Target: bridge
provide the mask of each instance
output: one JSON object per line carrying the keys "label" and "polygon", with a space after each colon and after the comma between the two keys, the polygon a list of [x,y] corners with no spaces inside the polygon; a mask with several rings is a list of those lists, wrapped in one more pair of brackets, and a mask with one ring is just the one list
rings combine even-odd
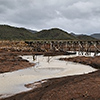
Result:
{"label": "bridge", "polygon": [[39,51],[37,52],[46,51],[44,52],[51,51],[55,52],[60,51],[64,52],[71,51],[79,51],[79,54],[83,54],[83,52],[86,52],[86,56],[87,55],[91,52],[95,52],[95,56],[97,53],[100,53],[100,40],[94,41],[96,40],[92,41],[90,41],[86,40],[88,41],[73,40],[35,40],[33,41],[25,41],[26,44],[30,47],[32,47],[33,51]]}

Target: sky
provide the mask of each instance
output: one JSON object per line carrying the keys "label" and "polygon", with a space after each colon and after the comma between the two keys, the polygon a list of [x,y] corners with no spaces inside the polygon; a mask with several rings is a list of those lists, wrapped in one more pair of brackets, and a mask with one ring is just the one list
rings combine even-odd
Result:
{"label": "sky", "polygon": [[80,34],[85,34],[100,33],[100,0],[0,0],[0,24],[5,24],[18,27],[23,27],[28,28],[34,30],[38,30],[54,28],[59,28],[64,30],[68,32],[73,32],[77,34],[82,33]]}

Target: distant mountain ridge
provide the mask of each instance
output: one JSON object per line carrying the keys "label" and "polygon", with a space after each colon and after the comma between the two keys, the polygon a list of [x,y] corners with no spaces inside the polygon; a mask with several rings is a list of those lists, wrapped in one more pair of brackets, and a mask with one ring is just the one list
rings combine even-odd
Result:
{"label": "distant mountain ridge", "polygon": [[77,35],[73,33],[69,33],[58,28],[54,28],[46,30],[39,31],[39,32],[32,30],[24,28],[20,28],[7,25],[0,25],[0,40],[94,40],[96,39],[90,36],[84,35]]}
{"label": "distant mountain ridge", "polygon": [[29,29],[26,29],[32,33],[36,33],[37,31]]}
{"label": "distant mountain ridge", "polygon": [[100,40],[100,33],[95,33],[91,35],[90,36]]}
{"label": "distant mountain ridge", "polygon": [[76,37],[80,40],[85,40],[83,41],[91,40],[89,41],[94,40],[98,40],[96,38],[88,35],[80,34],[78,35],[74,33],[69,33],[72,35]]}
{"label": "distant mountain ridge", "polygon": [[84,34],[80,35],[77,35],[77,37],[78,39],[87,41],[88,39],[88,41],[91,40],[89,41],[93,40],[97,40],[97,39],[87,35],[82,35]]}
{"label": "distant mountain ridge", "polygon": [[63,40],[67,40],[65,39],[70,40],[76,40],[77,38],[66,32],[60,29],[56,28],[54,28],[47,30],[43,30],[39,32],[38,32],[33,36],[35,36],[39,39],[43,39],[44,41],[44,39],[48,40],[52,40],[50,39],[55,40],[61,40],[59,39]]}
{"label": "distant mountain ridge", "polygon": [[29,40],[36,39],[31,32],[24,28],[20,28],[14,27],[7,25],[0,25],[0,40]]}

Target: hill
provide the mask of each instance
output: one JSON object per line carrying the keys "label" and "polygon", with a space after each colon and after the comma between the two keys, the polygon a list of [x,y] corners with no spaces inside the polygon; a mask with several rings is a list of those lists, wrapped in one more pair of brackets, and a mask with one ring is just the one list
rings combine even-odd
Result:
{"label": "hill", "polygon": [[[69,33],[62,30],[58,28],[54,28],[47,30],[43,30],[38,32],[33,30],[22,28],[14,27],[6,25],[0,25],[0,40],[95,40],[95,38],[90,36],[84,35],[77,35],[73,33]],[[97,34],[97,38],[98,36],[99,38],[100,34]],[[93,34],[92,36],[94,36]]]}
{"label": "hill", "polygon": [[80,35],[77,35],[77,38],[80,40],[86,41],[91,40],[89,41],[93,40],[97,40],[96,39],[90,36],[86,35],[82,35],[84,34]]}
{"label": "hill", "polygon": [[54,28],[47,30],[43,30],[39,32],[38,31],[35,35],[34,33],[35,37],[37,37],[37,39],[40,39],[45,40],[43,39],[50,40],[76,40],[77,38],[70,34],[60,29],[56,28]]}
{"label": "hill", "polygon": [[96,38],[88,35],[80,34],[78,35],[74,33],[69,33],[72,35],[78,38],[78,40],[84,40],[82,41],[91,40],[98,40]]}
{"label": "hill", "polygon": [[0,25],[0,40],[29,40],[36,39],[34,36],[31,32],[24,28],[19,28],[6,25]]}
{"label": "hill", "polygon": [[100,39],[100,33],[94,33],[96,34],[92,34],[91,37],[98,39]]}
{"label": "hill", "polygon": [[29,29],[26,29],[32,33],[36,33],[37,31]]}
{"label": "hill", "polygon": [[[66,32],[60,29],[56,28],[51,29],[47,30],[43,30],[39,32],[34,31],[27,29],[23,28],[19,28],[6,25],[0,25],[0,40],[35,40],[39,39],[40,40],[41,39],[42,40],[46,39],[44,40],[67,40],[65,39],[70,40],[76,40],[77,38]],[[34,33],[36,34],[33,34]]]}
{"label": "hill", "polygon": [[74,33],[72,32],[71,32],[70,34],[76,37],[78,36]]}

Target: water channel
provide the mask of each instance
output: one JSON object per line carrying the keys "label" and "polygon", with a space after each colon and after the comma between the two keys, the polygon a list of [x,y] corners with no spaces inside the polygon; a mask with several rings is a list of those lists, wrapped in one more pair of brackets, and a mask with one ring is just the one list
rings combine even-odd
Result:
{"label": "water channel", "polygon": [[30,83],[31,83],[45,79],[52,78],[67,76],[76,75],[84,74],[95,71],[97,70],[95,69],[90,66],[77,63],[70,62],[66,61],[60,61],[59,58],[68,57],[73,57],[77,55],[69,56],[66,55],[65,57],[64,55],[60,56],[52,56],[54,57],[50,56],[45,56],[41,55],[35,56],[35,60],[33,62],[33,57],[32,55],[28,55],[26,56],[21,56],[22,58],[27,60],[32,63],[35,63],[36,65],[32,67],[20,70],[12,72],[11,72],[0,74],[0,93],[1,97],[0,98],[10,96],[21,92],[30,90],[32,88],[27,88],[23,85]]}

